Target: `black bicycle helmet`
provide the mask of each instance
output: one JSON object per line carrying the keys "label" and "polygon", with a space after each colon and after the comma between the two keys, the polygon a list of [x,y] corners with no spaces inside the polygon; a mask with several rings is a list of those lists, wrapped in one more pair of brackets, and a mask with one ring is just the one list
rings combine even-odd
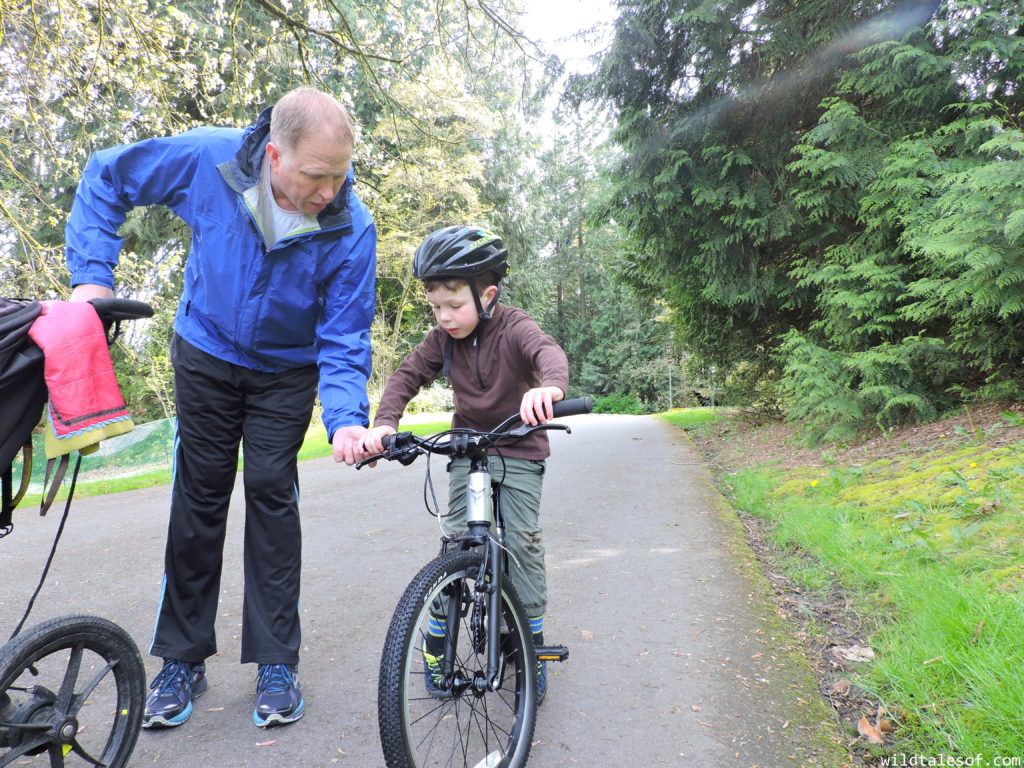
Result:
{"label": "black bicycle helmet", "polygon": [[507,250],[499,236],[480,228],[464,226],[451,226],[434,231],[427,236],[415,252],[413,267],[414,277],[423,280],[450,277],[468,279],[489,271],[494,273],[496,280],[500,281],[508,272],[507,259]]}

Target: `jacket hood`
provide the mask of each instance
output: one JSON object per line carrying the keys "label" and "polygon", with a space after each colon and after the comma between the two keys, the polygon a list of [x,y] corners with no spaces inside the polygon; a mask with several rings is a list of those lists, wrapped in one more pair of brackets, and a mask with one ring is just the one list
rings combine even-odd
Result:
{"label": "jacket hood", "polygon": [[[272,106],[264,109],[259,115],[255,123],[244,131],[240,147],[233,160],[222,163],[218,166],[220,173],[231,188],[240,194],[258,184],[270,131]],[[354,182],[354,172],[350,168],[346,179],[334,200],[317,215],[317,219],[322,229],[347,226],[351,225],[351,214],[349,210],[349,198]]]}

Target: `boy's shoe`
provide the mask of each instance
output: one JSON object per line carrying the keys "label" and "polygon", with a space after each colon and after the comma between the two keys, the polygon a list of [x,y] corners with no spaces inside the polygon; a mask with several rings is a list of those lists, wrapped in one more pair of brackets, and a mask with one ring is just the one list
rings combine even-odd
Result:
{"label": "boy's shoe", "polygon": [[297,667],[293,665],[279,664],[259,665],[257,683],[256,706],[253,712],[253,722],[259,727],[290,723],[301,718],[304,713],[304,702],[298,682]]}
{"label": "boy's shoe", "polygon": [[426,691],[432,697],[438,699],[447,699],[451,697],[450,693],[440,688],[439,685],[442,675],[442,668],[443,656],[436,656],[431,654],[424,648],[423,653],[425,684]]}
{"label": "boy's shoe", "polygon": [[538,661],[537,666],[537,704],[538,708],[543,702],[547,691],[547,661]]}
{"label": "boy's shoe", "polygon": [[193,664],[175,659],[165,659],[163,667],[150,684],[151,693],[147,697],[142,726],[144,728],[179,726],[188,719],[192,711],[192,700],[202,695],[208,688],[204,663]]}

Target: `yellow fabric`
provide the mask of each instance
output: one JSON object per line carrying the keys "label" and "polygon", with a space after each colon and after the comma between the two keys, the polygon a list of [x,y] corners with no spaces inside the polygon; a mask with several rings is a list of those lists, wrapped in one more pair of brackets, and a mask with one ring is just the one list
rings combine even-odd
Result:
{"label": "yellow fabric", "polygon": [[101,441],[134,430],[134,424],[131,419],[123,419],[98,427],[93,428],[67,438],[58,439],[55,435],[51,424],[45,431],[45,450],[48,460],[77,450],[83,455],[91,454],[97,450]]}

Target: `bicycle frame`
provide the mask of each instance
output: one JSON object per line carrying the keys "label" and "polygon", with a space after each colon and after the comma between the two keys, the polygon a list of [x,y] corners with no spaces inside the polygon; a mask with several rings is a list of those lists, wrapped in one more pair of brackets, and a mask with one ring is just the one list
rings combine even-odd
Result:
{"label": "bicycle frame", "polygon": [[[485,595],[487,600],[487,616],[493,617],[500,616],[500,599],[503,582],[508,573],[504,551],[504,532],[500,509],[500,486],[492,483],[486,450],[475,445],[467,454],[471,464],[467,480],[467,533],[445,542],[443,551],[447,553],[449,544],[457,544],[460,551],[484,546],[484,563],[474,585],[476,596]],[[489,621],[487,625],[488,666],[486,680],[490,691],[500,690],[502,674],[500,647],[500,626],[498,621]],[[452,680],[454,661],[456,657],[455,636],[446,636],[441,688],[458,685],[460,681]],[[457,622],[458,601],[449,599],[447,619],[451,627]]]}

